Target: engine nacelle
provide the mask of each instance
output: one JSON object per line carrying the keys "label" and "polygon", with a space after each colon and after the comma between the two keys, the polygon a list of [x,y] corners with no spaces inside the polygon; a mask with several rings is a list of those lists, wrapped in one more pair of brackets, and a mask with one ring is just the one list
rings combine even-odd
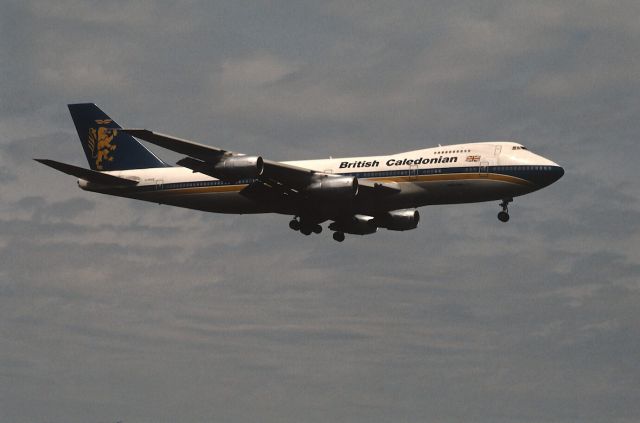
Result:
{"label": "engine nacelle", "polygon": [[415,229],[419,223],[420,217],[419,213],[417,209],[404,209],[398,210],[391,211],[381,216],[376,216],[375,223],[380,227],[395,231],[402,231]]}
{"label": "engine nacelle", "polygon": [[378,227],[377,226],[374,219],[370,216],[356,215],[348,219],[334,222],[329,225],[329,229],[335,231],[358,235],[365,235],[377,232]]}
{"label": "engine nacelle", "polygon": [[324,177],[313,182],[304,191],[315,197],[329,199],[352,199],[358,194],[358,181],[356,177],[346,177],[348,176],[332,177]]}
{"label": "engine nacelle", "polygon": [[255,178],[259,176],[263,173],[264,167],[263,159],[259,156],[235,156],[222,159],[211,168],[211,174],[217,178],[224,180],[236,181],[242,179],[251,178]]}

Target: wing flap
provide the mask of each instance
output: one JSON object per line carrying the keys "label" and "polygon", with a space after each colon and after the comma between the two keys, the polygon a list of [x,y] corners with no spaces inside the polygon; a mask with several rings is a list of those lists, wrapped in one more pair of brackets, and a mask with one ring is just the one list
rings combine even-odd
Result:
{"label": "wing flap", "polygon": [[138,184],[138,181],[118,177],[92,170],[83,168],[68,164],[47,159],[33,159],[36,161],[62,172],[96,184],[120,186],[130,186]]}
{"label": "wing flap", "polygon": [[193,172],[197,172],[202,173],[215,178],[218,175],[211,171],[211,166],[205,161],[199,160],[192,157],[186,157],[176,162],[177,165],[185,167],[192,170]]}
{"label": "wing flap", "polygon": [[269,184],[273,184],[274,183],[288,188],[292,188],[296,190],[300,190],[308,186],[314,176],[319,173],[309,169],[307,169],[270,160],[264,160],[264,169],[262,175],[260,175],[259,179]]}
{"label": "wing flap", "polygon": [[360,189],[371,193],[382,194],[394,194],[400,192],[401,190],[399,186],[396,182],[377,182],[364,179],[359,179],[358,181]]}

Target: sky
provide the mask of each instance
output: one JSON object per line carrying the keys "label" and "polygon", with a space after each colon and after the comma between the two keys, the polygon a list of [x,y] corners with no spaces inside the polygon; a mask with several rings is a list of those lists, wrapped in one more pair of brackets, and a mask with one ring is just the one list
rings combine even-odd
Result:
{"label": "sky", "polygon": [[[26,423],[185,422],[553,422],[636,422],[640,420],[640,190],[631,177],[640,153],[640,24],[640,2],[583,0],[311,1],[160,1],[0,0],[0,422]],[[220,147],[280,160],[387,154],[459,142],[514,140],[564,166],[566,176],[548,188],[514,200],[508,225],[497,221],[498,203],[422,207],[419,228],[405,232],[384,231],[335,243],[327,231],[307,238],[288,229],[286,215],[235,216],[204,213],[84,192],[77,188],[75,179],[34,162],[31,158],[49,158],[87,167],[66,104],[93,101],[123,126],[143,127]],[[174,162],[180,157],[151,145],[158,156]]]}

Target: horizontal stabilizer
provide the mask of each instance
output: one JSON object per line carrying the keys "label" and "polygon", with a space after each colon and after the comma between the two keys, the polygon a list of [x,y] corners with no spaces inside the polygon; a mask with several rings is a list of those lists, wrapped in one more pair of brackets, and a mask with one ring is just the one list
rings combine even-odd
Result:
{"label": "horizontal stabilizer", "polygon": [[96,184],[120,186],[130,186],[138,184],[138,181],[118,177],[100,172],[71,165],[47,159],[33,159],[39,162],[62,172]]}

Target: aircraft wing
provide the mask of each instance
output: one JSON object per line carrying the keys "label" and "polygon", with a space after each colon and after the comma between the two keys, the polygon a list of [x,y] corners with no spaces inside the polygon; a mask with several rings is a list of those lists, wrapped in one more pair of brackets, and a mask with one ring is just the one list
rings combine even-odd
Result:
{"label": "aircraft wing", "polygon": [[[178,161],[177,164],[210,176],[218,177],[210,171],[209,165],[214,164],[225,158],[244,155],[238,153],[155,132],[145,129],[120,129],[120,131],[162,147],[189,156]],[[336,178],[340,175],[329,174],[270,160],[263,160],[263,173],[257,177],[268,186],[283,192],[293,191],[298,192],[306,188],[315,178],[322,177]],[[396,193],[400,191],[396,183],[380,183],[368,181],[360,181],[360,189],[368,194],[379,195],[387,195]]]}
{"label": "aircraft wing", "polygon": [[[131,135],[159,146],[189,156],[176,163],[198,172],[207,174],[206,163],[216,163],[224,158],[232,156],[241,156],[242,154],[233,152],[183,139],[143,129],[121,129],[120,131]],[[259,179],[270,185],[285,189],[289,188],[300,190],[308,186],[312,178],[319,172],[270,160],[264,160],[264,169]]]}
{"label": "aircraft wing", "polygon": [[283,187],[291,187],[297,190],[304,189],[312,180],[314,175],[323,174],[312,170],[269,160],[264,160],[264,171],[260,178],[271,184],[274,183]]}
{"label": "aircraft wing", "polygon": [[72,165],[47,159],[33,159],[39,162],[62,172],[96,184],[120,186],[130,186],[138,184],[138,181],[122,178],[96,171],[79,167]]}
{"label": "aircraft wing", "polygon": [[121,129],[120,131],[164,148],[192,157],[208,162],[217,161],[226,156],[234,155],[234,153],[218,148],[175,137],[145,129]]}

